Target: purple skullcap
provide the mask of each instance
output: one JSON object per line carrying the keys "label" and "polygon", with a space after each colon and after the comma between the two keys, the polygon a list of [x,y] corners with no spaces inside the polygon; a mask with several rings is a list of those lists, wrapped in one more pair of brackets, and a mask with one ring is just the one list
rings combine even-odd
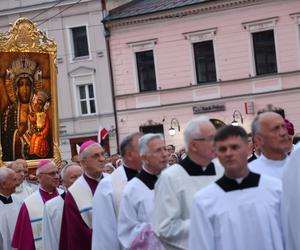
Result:
{"label": "purple skullcap", "polygon": [[38,165],[37,168],[37,169],[41,169],[42,168],[46,165],[52,162],[49,160],[41,160]]}
{"label": "purple skullcap", "polygon": [[288,134],[292,136],[294,135],[294,126],[289,120],[285,119],[284,119],[287,130],[288,130]]}
{"label": "purple skullcap", "polygon": [[87,140],[89,141],[85,141],[80,147],[80,151],[79,152],[80,154],[86,149],[92,145],[97,144],[99,143],[96,143],[96,142],[92,140]]}

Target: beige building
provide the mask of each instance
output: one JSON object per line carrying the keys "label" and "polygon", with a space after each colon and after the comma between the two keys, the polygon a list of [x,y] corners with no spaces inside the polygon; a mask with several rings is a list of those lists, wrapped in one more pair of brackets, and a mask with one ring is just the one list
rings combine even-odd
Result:
{"label": "beige building", "polygon": [[27,17],[37,24],[40,30],[44,31],[49,38],[53,38],[56,41],[58,49],[57,57],[58,77],[58,87],[60,142],[60,147],[63,159],[70,159],[72,155],[76,153],[76,145],[89,138],[96,140],[99,128],[107,128],[109,135],[106,140],[106,148],[111,154],[117,152],[113,106],[106,47],[103,25],[101,21],[104,13],[102,10],[101,1],[97,0],[23,0],[1,0],[0,7],[0,32],[7,31],[9,27],[9,23],[14,23],[19,17]]}

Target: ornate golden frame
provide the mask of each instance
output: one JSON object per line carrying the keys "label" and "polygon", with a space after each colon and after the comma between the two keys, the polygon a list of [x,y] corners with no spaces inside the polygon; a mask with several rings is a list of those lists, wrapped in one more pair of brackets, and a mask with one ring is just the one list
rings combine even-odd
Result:
{"label": "ornate golden frame", "polygon": [[[59,130],[58,109],[57,86],[57,66],[56,62],[57,46],[54,40],[49,39],[43,32],[39,30],[36,24],[26,18],[19,18],[14,24],[10,24],[10,29],[6,32],[0,33],[0,53],[4,52],[9,53],[21,53],[22,55],[39,54],[47,54],[49,59],[48,63],[50,72],[51,108],[52,109],[51,124],[52,144],[53,160],[59,165],[61,161],[61,153],[59,147]],[[38,164],[39,160],[27,160],[29,167],[34,168]],[[2,145],[0,140],[0,167],[6,163],[2,161],[3,157]],[[2,93],[0,93],[0,98],[2,98]],[[2,63],[0,62],[0,68]]]}

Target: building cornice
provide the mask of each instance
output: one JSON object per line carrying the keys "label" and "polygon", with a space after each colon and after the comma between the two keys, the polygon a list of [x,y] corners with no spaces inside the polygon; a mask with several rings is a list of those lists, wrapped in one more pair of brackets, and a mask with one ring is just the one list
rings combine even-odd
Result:
{"label": "building cornice", "polygon": [[220,86],[220,84],[224,85],[229,84],[233,84],[241,82],[241,81],[246,82],[250,80],[259,79],[268,79],[277,76],[293,75],[295,74],[300,75],[300,70],[297,70],[293,71],[289,71],[264,75],[256,76],[252,76],[245,78],[240,78],[222,81],[218,81],[214,83],[200,84],[192,84],[184,86],[173,88],[160,89],[151,91],[141,92],[134,92],[126,94],[118,95],[114,96],[117,100],[121,100],[129,98],[143,96],[147,96],[153,94],[158,94],[175,92],[183,90],[194,89],[198,89],[203,87],[214,86]]}
{"label": "building cornice", "polygon": [[173,103],[165,104],[157,106],[142,107],[136,108],[121,109],[117,110],[118,115],[122,115],[130,113],[135,113],[143,111],[156,111],[161,109],[173,107],[175,108],[180,107],[180,108],[196,104],[211,104],[217,102],[237,100],[245,100],[245,98],[249,99],[250,98],[264,96],[270,96],[275,97],[273,96],[278,95],[282,96],[283,94],[296,93],[300,93],[300,87],[292,87],[294,88],[289,88],[285,89],[269,91],[257,93],[245,94],[239,95],[235,95],[218,98],[213,98],[208,100],[204,100],[190,101]]}
{"label": "building cornice", "polygon": [[141,24],[165,21],[175,19],[179,19],[185,17],[214,12],[226,10],[259,4],[265,2],[272,2],[269,0],[227,0],[225,1],[217,1],[209,2],[193,6],[183,7],[179,9],[171,10],[167,10],[150,14],[143,14],[139,16],[129,17],[124,18],[115,20],[108,21],[104,21],[106,28],[121,28]]}

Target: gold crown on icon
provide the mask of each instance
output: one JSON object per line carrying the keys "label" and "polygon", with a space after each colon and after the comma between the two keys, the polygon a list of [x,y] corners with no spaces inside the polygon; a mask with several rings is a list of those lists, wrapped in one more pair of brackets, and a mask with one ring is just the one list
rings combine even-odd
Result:
{"label": "gold crown on icon", "polygon": [[11,69],[12,73],[16,76],[15,82],[18,82],[19,78],[24,77],[29,77],[32,82],[33,82],[34,72],[35,74],[37,63],[32,60],[28,57],[24,56],[22,56],[13,61],[11,65]]}

